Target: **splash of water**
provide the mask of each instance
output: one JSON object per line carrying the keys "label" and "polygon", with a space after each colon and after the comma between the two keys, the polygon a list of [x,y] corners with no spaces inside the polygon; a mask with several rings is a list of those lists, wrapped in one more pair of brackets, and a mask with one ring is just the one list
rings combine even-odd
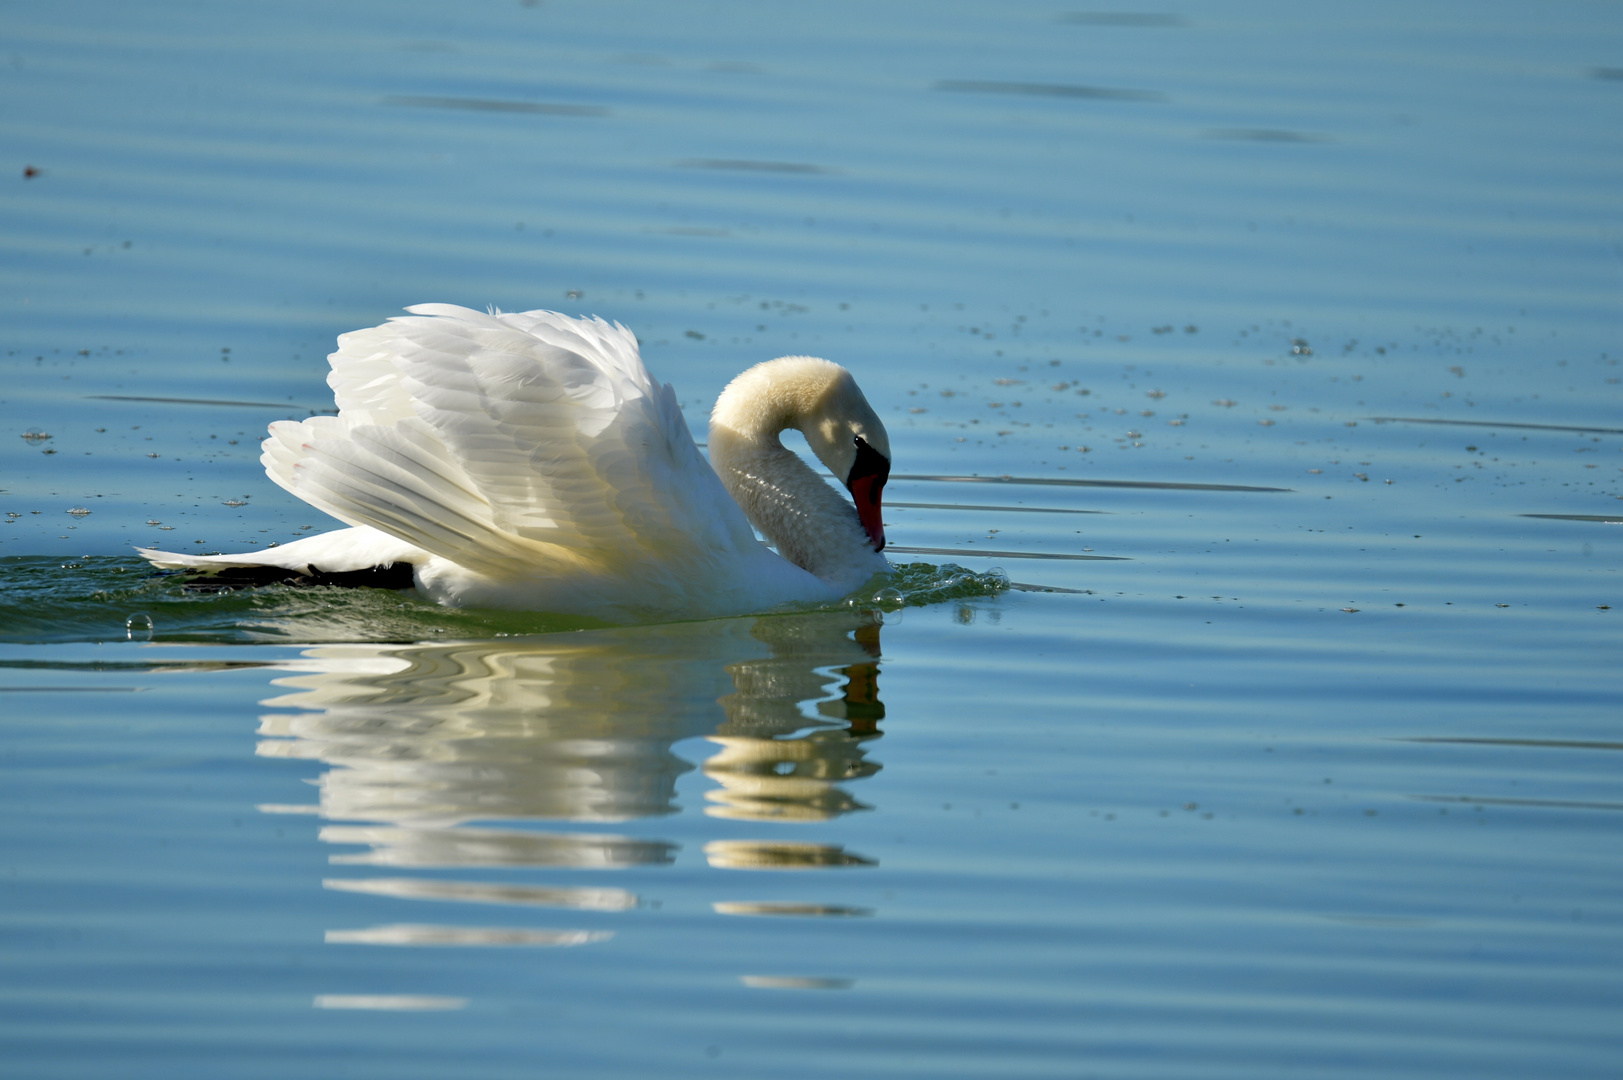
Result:
{"label": "splash of water", "polygon": [[[0,559],[0,641],[37,642],[140,640],[229,643],[408,642],[473,639],[571,631],[608,625],[594,619],[538,613],[446,608],[407,593],[379,589],[275,586],[204,592],[187,590],[185,574],[153,574],[144,562],[132,557],[85,557],[67,565],[50,558],[14,557]],[[997,595],[1010,587],[1008,576],[998,569],[978,573],[953,564],[902,564],[851,598],[821,607],[896,613],[908,607]]]}

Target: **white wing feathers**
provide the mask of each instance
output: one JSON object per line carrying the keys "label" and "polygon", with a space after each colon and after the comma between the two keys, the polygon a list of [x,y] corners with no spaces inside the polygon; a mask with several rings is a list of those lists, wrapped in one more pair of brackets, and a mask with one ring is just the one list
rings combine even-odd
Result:
{"label": "white wing feathers", "polygon": [[382,326],[343,335],[329,362],[339,416],[273,424],[261,458],[272,481],[350,525],[368,525],[476,571],[510,576],[516,559],[541,571],[595,568],[625,574],[686,561],[691,570],[756,543],[747,522],[693,443],[671,388],[654,382],[641,361],[633,334],[619,325],[546,313],[488,314],[449,305],[422,305]]}

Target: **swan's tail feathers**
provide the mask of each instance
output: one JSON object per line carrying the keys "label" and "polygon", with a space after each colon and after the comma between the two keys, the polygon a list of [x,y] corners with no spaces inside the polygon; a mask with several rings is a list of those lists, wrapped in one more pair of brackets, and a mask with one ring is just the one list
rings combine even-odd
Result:
{"label": "swan's tail feathers", "polygon": [[281,584],[369,587],[399,590],[412,588],[415,583],[415,567],[411,561],[395,561],[349,568],[327,568],[310,562],[294,563],[275,552],[249,553],[238,555],[200,556],[137,547],[136,551],[158,569],[186,571],[203,577],[187,584],[186,588],[213,591],[224,588]]}
{"label": "swan's tail feathers", "polygon": [[137,553],[150,562],[156,569],[211,571],[229,568],[270,565],[267,556],[275,557],[273,552],[249,553],[238,555],[197,555],[162,551],[157,549],[136,547]]}

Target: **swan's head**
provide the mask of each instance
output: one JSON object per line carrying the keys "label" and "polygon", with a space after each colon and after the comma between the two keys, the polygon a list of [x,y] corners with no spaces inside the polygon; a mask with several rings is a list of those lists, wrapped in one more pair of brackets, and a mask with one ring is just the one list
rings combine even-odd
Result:
{"label": "swan's head", "polygon": [[759,364],[737,377],[722,393],[712,417],[712,431],[718,424],[733,431],[776,434],[792,426],[802,432],[814,454],[850,492],[863,527],[877,552],[886,547],[882,519],[882,491],[890,473],[891,453],[887,431],[848,371],[837,364],[814,357],[785,357]]}
{"label": "swan's head", "polygon": [[878,553],[886,547],[882,518],[882,492],[890,474],[891,460],[888,434],[847,371],[839,367],[839,379],[830,387],[830,394],[822,409],[808,416],[799,426],[814,453],[844,485],[851,494],[863,527]]}

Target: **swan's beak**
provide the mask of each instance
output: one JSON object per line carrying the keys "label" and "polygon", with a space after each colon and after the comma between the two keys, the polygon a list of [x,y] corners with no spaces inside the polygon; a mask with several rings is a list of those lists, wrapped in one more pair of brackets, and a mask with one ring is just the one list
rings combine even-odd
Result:
{"label": "swan's beak", "polygon": [[882,552],[886,546],[882,518],[881,499],[886,477],[879,474],[870,474],[853,478],[850,489],[862,525],[873,543],[875,552]]}
{"label": "swan's beak", "polygon": [[890,462],[887,456],[878,452],[860,435],[854,438],[856,455],[845,483],[852,496],[862,525],[873,544],[875,552],[882,552],[886,545],[883,528],[881,504],[882,492],[890,474]]}

